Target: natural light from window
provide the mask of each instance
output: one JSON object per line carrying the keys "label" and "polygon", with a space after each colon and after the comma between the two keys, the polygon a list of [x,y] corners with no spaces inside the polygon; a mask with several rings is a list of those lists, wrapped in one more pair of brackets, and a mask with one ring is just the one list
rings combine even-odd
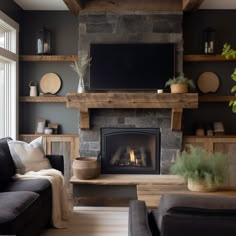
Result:
{"label": "natural light from window", "polygon": [[18,30],[19,32],[18,24],[6,15],[0,10],[0,138],[7,137],[11,137],[16,140],[18,133]]}

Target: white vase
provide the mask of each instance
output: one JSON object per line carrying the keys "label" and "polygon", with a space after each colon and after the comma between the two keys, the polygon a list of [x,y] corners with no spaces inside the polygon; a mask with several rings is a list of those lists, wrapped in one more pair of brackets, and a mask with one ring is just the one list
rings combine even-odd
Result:
{"label": "white vase", "polygon": [[81,79],[80,77],[78,85],[77,93],[84,93],[85,91],[84,81],[82,77]]}

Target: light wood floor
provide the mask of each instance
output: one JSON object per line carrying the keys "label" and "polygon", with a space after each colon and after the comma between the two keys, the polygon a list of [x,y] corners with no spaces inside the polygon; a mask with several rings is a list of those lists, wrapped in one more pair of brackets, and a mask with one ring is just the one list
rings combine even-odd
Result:
{"label": "light wood floor", "polygon": [[128,236],[128,208],[124,207],[74,207],[73,215],[69,225],[68,229],[49,229],[44,232],[41,236],[102,236]]}

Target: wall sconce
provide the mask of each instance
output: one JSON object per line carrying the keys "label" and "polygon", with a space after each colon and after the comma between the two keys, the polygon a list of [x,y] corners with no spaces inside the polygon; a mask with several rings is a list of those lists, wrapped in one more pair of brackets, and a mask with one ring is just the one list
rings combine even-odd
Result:
{"label": "wall sconce", "polygon": [[215,30],[213,28],[209,27],[203,30],[203,52],[206,54],[213,54],[215,50]]}
{"label": "wall sconce", "polygon": [[37,54],[51,54],[51,31],[48,30],[44,28],[43,28],[38,32],[37,39]]}

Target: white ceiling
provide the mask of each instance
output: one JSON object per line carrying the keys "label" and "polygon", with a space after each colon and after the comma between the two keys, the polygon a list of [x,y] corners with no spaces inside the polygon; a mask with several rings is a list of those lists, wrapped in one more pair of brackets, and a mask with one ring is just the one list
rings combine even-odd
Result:
{"label": "white ceiling", "polygon": [[[69,10],[63,1],[64,0],[14,0],[19,6],[25,10]],[[200,5],[200,9],[236,9],[236,0],[205,0],[201,6]]]}
{"label": "white ceiling", "polygon": [[22,9],[27,10],[69,10],[63,1],[64,0],[14,0]]}

